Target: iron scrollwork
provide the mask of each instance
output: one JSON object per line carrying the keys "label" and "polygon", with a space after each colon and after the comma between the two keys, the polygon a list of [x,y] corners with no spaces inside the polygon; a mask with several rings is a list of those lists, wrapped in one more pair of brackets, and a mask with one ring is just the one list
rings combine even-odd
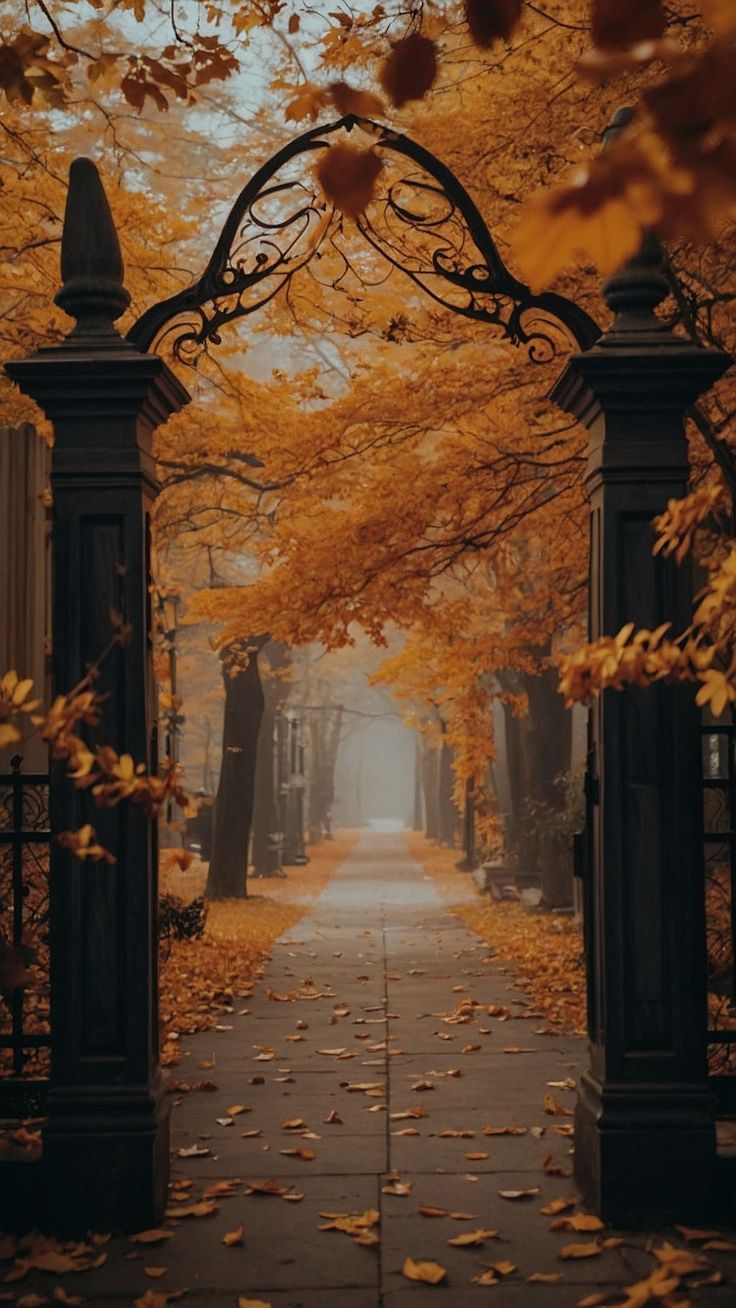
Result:
{"label": "iron scrollwork", "polygon": [[[290,285],[296,274],[329,253],[338,252],[346,229],[342,216],[327,202],[311,170],[303,168],[305,158],[328,149],[335,135],[358,127],[367,133],[383,165],[377,196],[355,222],[365,242],[381,259],[384,269],[380,281],[396,269],[443,308],[492,327],[513,344],[524,346],[534,361],[552,357],[562,343],[587,349],[598,337],[601,330],[584,310],[563,296],[548,292],[536,295],[508,271],[480,211],[452,171],[431,153],[411,139],[371,120],[350,115],[295,138],[255,172],[234,203],[203,276],[190,287],[149,308],[131,329],[128,337],[144,351],[168,345],[179,359],[193,361],[207,343],[219,344],[221,327],[262,307]],[[404,173],[404,160],[413,167]]]}

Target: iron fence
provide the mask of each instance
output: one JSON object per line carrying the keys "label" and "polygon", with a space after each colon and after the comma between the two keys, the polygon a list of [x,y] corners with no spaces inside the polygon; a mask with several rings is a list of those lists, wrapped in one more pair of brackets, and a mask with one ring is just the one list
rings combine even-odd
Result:
{"label": "iron fence", "polygon": [[704,830],[704,861],[708,958],[709,1058],[712,1085],[721,1110],[730,1114],[736,1110],[736,729],[733,722],[705,721],[702,727],[702,775]]}
{"label": "iron fence", "polygon": [[8,963],[4,991],[0,999],[0,1118],[33,1115],[39,1108],[48,1071],[50,1040],[48,963],[49,959],[49,778],[45,773],[23,773],[21,755],[11,759],[11,773],[0,774],[0,943]]}

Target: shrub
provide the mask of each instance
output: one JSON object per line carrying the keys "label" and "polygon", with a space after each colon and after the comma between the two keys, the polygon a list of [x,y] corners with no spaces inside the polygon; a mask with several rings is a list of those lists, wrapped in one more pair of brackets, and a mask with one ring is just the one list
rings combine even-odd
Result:
{"label": "shrub", "polygon": [[207,908],[203,896],[192,899],[188,904],[175,895],[168,893],[161,896],[159,902],[159,936],[160,940],[183,939],[190,940],[200,938],[204,933],[207,917]]}

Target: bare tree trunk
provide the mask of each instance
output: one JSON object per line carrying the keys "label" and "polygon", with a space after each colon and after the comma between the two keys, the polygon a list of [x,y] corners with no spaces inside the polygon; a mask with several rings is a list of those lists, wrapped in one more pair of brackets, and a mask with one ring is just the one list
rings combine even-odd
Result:
{"label": "bare tree trunk", "polygon": [[527,762],[530,793],[533,797],[538,817],[534,832],[536,866],[541,874],[544,905],[551,908],[572,904],[572,835],[565,830],[566,789],[558,780],[571,769],[572,715],[557,690],[558,676],[556,669],[545,669],[540,675],[526,679],[530,705]]}
{"label": "bare tree trunk", "polygon": [[[572,899],[572,859],[564,828],[565,788],[555,782],[571,768],[572,718],[557,690],[558,675],[555,669],[548,668],[536,675],[504,674],[504,688],[516,693],[525,692],[528,698],[528,714],[518,719],[505,704],[507,768],[511,798],[511,812],[507,825],[507,846],[517,854],[522,878],[531,876],[541,881],[544,903],[551,908],[569,904]],[[540,659],[548,651],[539,651]]]}
{"label": "bare tree trunk", "polygon": [[[505,852],[521,861],[524,853],[526,802],[525,752],[524,741],[526,726],[525,721],[514,714],[510,704],[503,702],[504,715],[506,766],[509,797],[509,810],[505,816],[504,831]],[[520,693],[521,685],[514,679],[512,686],[505,675],[502,683],[505,689]]]}
{"label": "bare tree trunk", "polygon": [[429,839],[439,840],[438,772],[439,756],[437,750],[425,740],[422,768],[422,779],[424,795],[426,834]]}
{"label": "bare tree trunk", "polygon": [[331,840],[331,810],[334,803],[335,791],[335,770],[342,733],[344,711],[343,704],[325,709],[319,725],[320,744],[313,793],[313,803],[315,826],[319,825],[320,835]]}
{"label": "bare tree trunk", "polygon": [[468,781],[466,785],[462,832],[462,847],[463,853],[461,858],[456,865],[459,870],[466,871],[472,871],[476,865],[475,807],[475,801],[472,782]]}
{"label": "bare tree trunk", "polygon": [[210,719],[205,717],[205,737],[203,749],[203,768],[202,787],[206,792],[211,792],[212,786],[212,782],[210,754],[212,739],[212,731]]}
{"label": "bare tree trunk", "polygon": [[453,754],[452,749],[444,742],[439,754],[438,797],[438,822],[439,830],[438,837],[441,843],[452,846],[455,842],[458,823],[458,814],[452,797],[453,785],[452,764]]}
{"label": "bare tree trunk", "polygon": [[[221,656],[225,693],[222,764],[214,812],[212,851],[205,894],[208,899],[247,898],[247,866],[253,809],[257,743],[264,705],[264,699],[258,665],[258,652],[268,637],[261,637],[240,645],[228,647]],[[246,650],[250,651],[247,666],[240,670],[238,660],[244,658]]]}
{"label": "bare tree trunk", "polygon": [[422,743],[420,735],[416,731],[415,736],[415,760],[414,783],[413,818],[413,830],[418,831],[423,831],[423,806],[422,783]]}

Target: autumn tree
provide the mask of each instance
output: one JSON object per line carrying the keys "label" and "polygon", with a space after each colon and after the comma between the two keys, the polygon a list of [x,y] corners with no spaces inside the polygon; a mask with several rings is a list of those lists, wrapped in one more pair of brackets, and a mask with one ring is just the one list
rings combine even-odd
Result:
{"label": "autumn tree", "polygon": [[[270,631],[286,643],[345,644],[357,622],[379,644],[390,621],[411,633],[404,665],[434,642],[425,709],[442,694],[443,738],[453,753],[458,795],[485,787],[492,748],[488,704],[505,694],[509,712],[537,705],[553,654],[578,642],[585,608],[586,520],[582,491],[583,437],[546,406],[543,397],[559,361],[522,365],[489,325],[424,296],[364,242],[363,212],[379,220],[396,179],[369,126],[341,139],[321,158],[314,210],[322,215],[318,251],[260,311],[246,342],[214,344],[198,358],[195,387],[200,418],[184,413],[161,434],[158,452],[166,490],[159,513],[159,538],[257,561],[262,573],[255,585],[216,588],[192,606],[203,618],[221,624],[225,643],[247,644],[253,631]],[[156,172],[144,162],[145,186],[134,201],[141,247],[123,233],[127,256],[144,274],[133,292],[137,310],[190,279],[205,263],[215,202],[233,194],[233,161],[240,176],[299,124],[346,112],[386,118],[450,163],[480,207],[512,269],[536,283],[556,274],[555,287],[598,314],[595,269],[571,265],[580,247],[607,268],[635,249],[645,225],[667,238],[673,315],[690,333],[725,343],[733,291],[729,233],[719,225],[732,203],[732,9],[724,0],[707,0],[706,25],[679,0],[668,8],[570,0],[554,9],[505,3],[446,3],[418,10],[360,5],[316,23],[289,4],[194,5],[162,15],[166,38],[141,55],[139,37],[160,14],[151,0],[119,5],[97,0],[88,6],[31,4],[23,32],[7,14],[0,81],[12,103],[31,105],[44,139],[33,144],[18,130],[15,204],[31,193],[28,176],[44,179],[47,113],[61,103],[82,140],[85,121],[104,122],[110,158],[129,172],[142,138],[124,108],[135,107],[147,133],[164,111],[189,125],[206,109],[237,125],[239,111],[227,97],[254,51],[261,57],[267,83],[234,149],[218,151],[203,186],[187,167],[179,184],[194,225],[169,237],[167,205],[155,205]],[[10,350],[28,348],[25,308],[40,312],[34,341],[56,329],[48,311],[63,178],[52,170],[54,195],[6,287],[16,325]],[[698,486],[733,485],[728,436],[734,405],[726,382],[697,416],[693,467]],[[604,130],[622,98],[638,108],[625,136],[599,158]],[[708,623],[728,623],[727,554],[716,568]],[[566,747],[537,780],[522,768],[520,788],[546,794]],[[671,540],[687,539],[692,506],[664,521]],[[159,267],[161,247],[187,255]],[[17,251],[17,232],[8,217],[9,249]],[[271,374],[263,354],[279,359]]]}

